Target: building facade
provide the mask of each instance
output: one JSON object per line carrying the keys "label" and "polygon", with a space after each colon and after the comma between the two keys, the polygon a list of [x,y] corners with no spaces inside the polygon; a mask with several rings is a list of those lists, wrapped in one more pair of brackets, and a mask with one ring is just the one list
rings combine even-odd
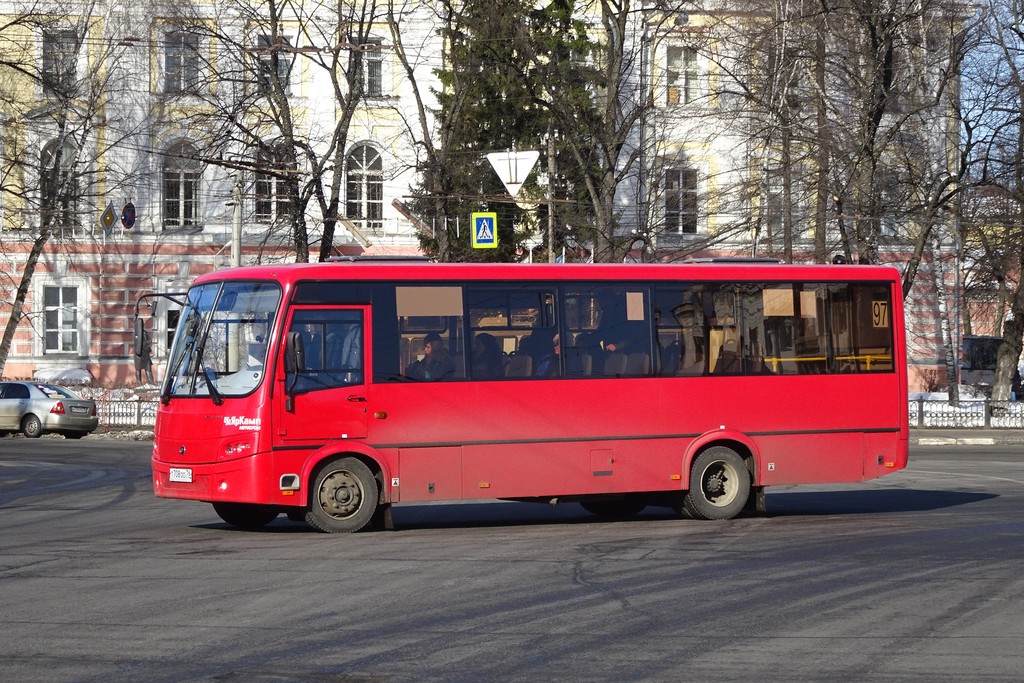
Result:
{"label": "building facade", "polygon": [[[196,275],[232,265],[296,260],[295,212],[300,205],[308,259],[316,260],[325,231],[334,230],[324,251],[331,254],[414,254],[431,222],[408,209],[425,145],[430,143],[445,51],[438,29],[444,18],[435,2],[381,3],[372,7],[299,3],[282,15],[259,3],[194,4],[99,2],[70,15],[62,4],[21,14],[21,3],[0,0],[0,13],[7,21],[0,43],[0,242],[3,301],[14,302],[30,263],[34,269],[24,294],[24,315],[8,350],[2,377],[35,377],[77,368],[102,385],[133,384],[132,323],[141,294],[181,292]],[[669,260],[715,254],[773,256],[807,260],[864,249],[844,229],[841,208],[816,204],[823,165],[814,150],[829,131],[808,121],[815,88],[808,63],[795,62],[786,88],[755,73],[786,52],[786,45],[752,45],[772,17],[717,8],[671,12],[660,2],[629,14],[624,97],[641,107],[621,157],[633,159],[616,194],[620,234],[638,236],[636,258]],[[942,383],[944,301],[955,302],[956,270],[928,243],[910,299],[912,354],[919,386]],[[149,323],[156,366],[166,357],[179,306],[170,298],[152,297],[139,310]],[[901,268],[914,253],[913,232],[896,213],[870,219],[893,224],[881,230],[880,259]],[[915,134],[942,143],[926,152],[932,159],[948,157],[948,117],[932,109]],[[599,6],[578,10],[596,33],[601,29]],[[836,118],[852,99],[817,114]],[[0,320],[12,316],[12,305],[0,302]],[[780,129],[805,131],[787,139]]]}

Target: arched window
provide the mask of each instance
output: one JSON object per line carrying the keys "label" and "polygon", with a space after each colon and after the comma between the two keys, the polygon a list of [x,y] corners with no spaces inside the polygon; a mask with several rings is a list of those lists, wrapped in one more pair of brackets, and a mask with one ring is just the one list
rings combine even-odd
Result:
{"label": "arched window", "polygon": [[77,151],[74,145],[66,141],[60,146],[57,141],[52,141],[43,148],[40,160],[40,200],[43,223],[55,228],[73,228],[79,225],[78,207],[79,197],[78,179],[74,171]]}
{"label": "arched window", "polygon": [[179,142],[168,148],[164,154],[163,177],[164,200],[163,222],[164,229],[184,228],[201,226],[199,197],[202,173],[202,163],[198,160],[195,148],[187,142]]}
{"label": "arched window", "polygon": [[346,161],[346,213],[348,218],[364,222],[365,227],[378,228],[382,227],[383,207],[383,165],[381,155],[369,145],[361,145],[354,148],[349,154]]}

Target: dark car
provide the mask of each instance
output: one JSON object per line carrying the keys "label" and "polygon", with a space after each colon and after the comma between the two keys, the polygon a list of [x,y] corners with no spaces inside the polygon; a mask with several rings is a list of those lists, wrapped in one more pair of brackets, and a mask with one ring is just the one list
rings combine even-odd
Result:
{"label": "dark car", "polygon": [[83,398],[60,386],[45,383],[0,381],[0,435],[9,431],[20,431],[28,438],[37,438],[47,432],[60,433],[69,438],[79,438],[95,430],[99,424],[95,400]]}

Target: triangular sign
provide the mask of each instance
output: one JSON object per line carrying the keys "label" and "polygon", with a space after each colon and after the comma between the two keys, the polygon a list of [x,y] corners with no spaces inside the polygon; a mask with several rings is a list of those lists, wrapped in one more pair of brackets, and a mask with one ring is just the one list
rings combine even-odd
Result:
{"label": "triangular sign", "polygon": [[516,196],[530,174],[540,155],[540,151],[512,151],[510,152],[496,152],[485,155],[488,160],[512,197]]}

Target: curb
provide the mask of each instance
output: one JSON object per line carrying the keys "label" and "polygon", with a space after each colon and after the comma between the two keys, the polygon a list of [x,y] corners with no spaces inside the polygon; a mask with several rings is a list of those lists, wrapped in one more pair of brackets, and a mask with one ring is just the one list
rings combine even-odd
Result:
{"label": "curb", "polygon": [[923,437],[917,439],[916,444],[922,446],[970,445],[996,445],[995,439],[987,437],[965,438],[939,437]]}

